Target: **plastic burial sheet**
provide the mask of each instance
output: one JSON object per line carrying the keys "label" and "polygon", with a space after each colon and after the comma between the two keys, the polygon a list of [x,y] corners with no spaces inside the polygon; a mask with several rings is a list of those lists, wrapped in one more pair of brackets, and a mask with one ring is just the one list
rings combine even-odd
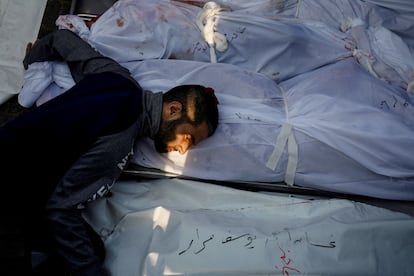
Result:
{"label": "plastic burial sheet", "polygon": [[312,199],[290,197],[286,195],[256,193],[187,180],[170,179],[144,181],[122,180],[114,185],[112,196],[92,203],[85,216],[104,240],[107,251],[105,265],[112,275],[135,275],[139,276],[180,275],[238,276],[245,275],[414,275],[414,218],[407,215],[347,200],[333,199]]}

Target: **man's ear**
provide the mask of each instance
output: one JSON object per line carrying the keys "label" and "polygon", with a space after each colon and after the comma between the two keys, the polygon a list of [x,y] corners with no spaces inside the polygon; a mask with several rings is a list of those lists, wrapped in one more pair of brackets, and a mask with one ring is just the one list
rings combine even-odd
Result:
{"label": "man's ear", "polygon": [[164,103],[163,106],[163,110],[162,115],[164,120],[166,121],[175,120],[180,118],[182,114],[182,104],[178,101],[171,101],[173,102]]}

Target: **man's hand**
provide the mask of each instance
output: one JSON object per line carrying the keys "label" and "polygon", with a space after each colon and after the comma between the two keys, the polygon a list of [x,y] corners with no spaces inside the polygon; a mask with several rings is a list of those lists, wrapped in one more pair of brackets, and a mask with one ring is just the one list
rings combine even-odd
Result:
{"label": "man's hand", "polygon": [[25,55],[27,55],[31,49],[33,45],[33,43],[29,42],[26,47],[26,50]]}
{"label": "man's hand", "polygon": [[[37,43],[39,39],[37,39],[34,43],[30,42],[26,45],[25,57],[28,55],[33,46]],[[26,70],[29,68],[25,68]]]}

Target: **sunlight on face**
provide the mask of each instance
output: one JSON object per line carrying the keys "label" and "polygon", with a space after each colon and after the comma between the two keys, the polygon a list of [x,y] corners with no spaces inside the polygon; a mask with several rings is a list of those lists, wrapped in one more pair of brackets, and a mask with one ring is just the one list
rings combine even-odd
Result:
{"label": "sunlight on face", "polygon": [[190,147],[197,144],[208,137],[208,127],[206,121],[196,126],[194,126],[188,123],[184,123],[177,126],[175,134],[175,140],[170,141],[166,143],[168,152],[178,151],[181,154],[185,154]]}

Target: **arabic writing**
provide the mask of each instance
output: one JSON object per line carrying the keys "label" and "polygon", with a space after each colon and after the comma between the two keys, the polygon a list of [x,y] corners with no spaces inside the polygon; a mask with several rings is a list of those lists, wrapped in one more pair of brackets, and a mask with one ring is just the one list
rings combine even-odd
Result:
{"label": "arabic writing", "polygon": [[[276,241],[280,238],[277,237],[283,234],[287,234],[287,239],[295,244],[301,243],[305,241],[308,245],[317,247],[326,248],[333,248],[337,247],[335,241],[331,241],[327,243],[319,243],[310,240],[308,232],[304,232],[304,234],[300,234],[297,238],[293,239],[289,229],[284,229],[283,231],[275,233],[272,234],[274,240]],[[267,238],[266,239],[266,244],[272,239]]]}
{"label": "arabic writing", "polygon": [[225,33],[226,39],[230,42],[239,37],[239,35],[243,34],[246,30],[246,27],[238,27],[233,33],[229,34]]}
{"label": "arabic writing", "polygon": [[273,240],[266,239],[266,243],[269,243],[269,241],[273,241],[277,242],[277,246],[282,254],[279,258],[281,265],[274,265],[277,270],[281,269],[282,275],[289,276],[291,272],[302,273],[297,267],[293,265],[293,260],[291,256],[290,258],[292,252],[288,249],[289,250],[284,250],[278,242],[280,241],[278,237],[281,234],[287,234],[287,240],[293,243],[293,245],[299,244],[303,242],[310,246],[321,248],[331,249],[336,247],[335,241],[330,241],[327,243],[321,243],[313,241],[309,238],[308,232],[304,232],[304,235],[301,235],[292,239],[292,235],[288,229],[284,229],[283,231],[277,233],[273,233]]}
{"label": "arabic writing", "polygon": [[[280,246],[278,246],[279,248],[282,253],[282,254],[280,257],[280,259],[282,263],[282,275],[290,276],[289,275],[289,271],[294,272],[300,273],[300,270],[290,265],[292,263],[292,259],[288,257],[285,251]],[[279,267],[275,265],[275,269],[279,269]],[[288,253],[290,253],[290,250],[287,250]]]}
{"label": "arabic writing", "polygon": [[276,269],[278,273],[284,276],[288,276],[292,274],[302,274],[299,262],[298,264],[293,260],[299,256],[292,252],[292,247],[296,247],[301,244],[322,249],[332,249],[336,248],[336,241],[332,239],[333,235],[327,237],[318,233],[317,237],[306,231],[292,231],[286,228],[281,231],[273,232],[270,237],[265,235],[257,239],[256,235],[249,233],[225,234],[221,237],[216,233],[211,233],[201,235],[197,227],[193,236],[188,242],[184,249],[178,252],[178,255],[183,255],[190,254],[197,255],[209,249],[216,251],[218,246],[227,246],[231,244],[234,246],[249,250],[253,249],[260,250],[261,246],[271,254],[276,251],[275,261],[272,257],[271,269]]}
{"label": "arabic writing", "polygon": [[405,107],[405,108],[409,106],[409,104],[405,99],[404,102],[401,102],[401,100],[398,100],[393,94],[392,98],[394,99],[383,100],[381,101],[380,106],[381,109],[388,109],[388,110],[392,108],[394,109],[400,107],[400,106]]}
{"label": "arabic writing", "polygon": [[[241,239],[245,239],[247,243],[244,243],[244,247],[247,249],[253,249],[255,245],[251,245],[256,238],[256,236],[252,236],[252,235],[248,233],[236,236],[227,236],[225,239],[221,240],[221,244],[225,244]],[[207,239],[201,241],[201,247],[200,247],[196,245],[193,246],[198,248],[192,252],[196,255],[200,253],[206,249],[206,244],[210,242],[215,238],[215,234],[211,234]],[[189,251],[192,247],[194,243],[194,239],[191,239],[186,248],[178,253],[178,255],[181,255]],[[196,228],[197,240],[199,240],[199,232]]]}
{"label": "arabic writing", "polygon": [[[225,33],[224,34],[224,35],[229,43],[236,39],[246,31],[246,27],[238,27],[237,29],[230,33],[229,34]],[[194,52],[198,51],[197,52],[207,53],[209,50],[208,44],[207,44],[204,42],[197,42],[193,44],[192,51]]]}
{"label": "arabic writing", "polygon": [[[178,255],[182,255],[188,252],[193,248],[192,253],[196,255],[202,252],[207,249],[208,244],[213,244],[217,246],[217,244],[223,245],[240,240],[240,245],[246,249],[254,249],[255,247],[254,241],[258,238],[256,236],[249,233],[245,233],[240,235],[231,235],[227,236],[218,243],[213,243],[216,238],[215,234],[211,234],[207,236],[200,240],[199,228],[195,230],[196,234],[196,239],[191,239],[188,243],[186,248],[178,252]],[[286,233],[288,236],[288,240],[293,242],[293,244],[297,244],[306,241],[307,244],[315,247],[331,249],[336,247],[336,241],[330,241],[326,243],[321,243],[313,241],[309,238],[308,232],[304,232],[304,236],[301,236],[293,240],[290,232],[288,229],[284,229],[284,231],[277,233],[273,233],[274,241],[278,240],[277,236],[281,233]],[[269,238],[263,239],[267,245],[270,240]]]}
{"label": "arabic writing", "polygon": [[334,248],[336,247],[335,242],[336,241],[330,241],[328,245],[324,244],[320,244],[311,242],[309,241],[308,234],[306,231],[305,234],[307,243],[313,246],[327,248]]}

